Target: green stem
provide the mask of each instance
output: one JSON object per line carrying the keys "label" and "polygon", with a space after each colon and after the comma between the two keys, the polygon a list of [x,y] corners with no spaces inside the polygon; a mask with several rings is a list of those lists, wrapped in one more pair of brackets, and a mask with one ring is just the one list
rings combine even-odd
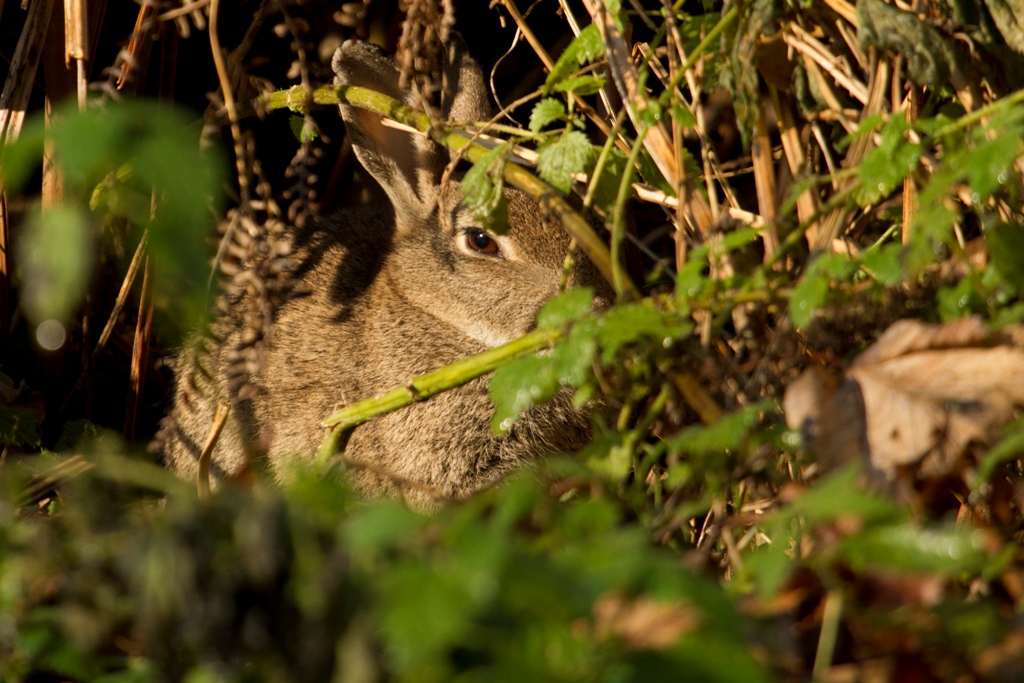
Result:
{"label": "green stem", "polygon": [[618,190],[614,211],[611,246],[611,255],[613,278],[612,282],[617,296],[621,301],[626,295],[636,299],[639,295],[635,290],[630,290],[627,285],[632,285],[631,281],[622,269],[621,248],[625,235],[625,221],[626,205],[632,186],[632,181],[640,154],[643,149],[643,142],[648,130],[648,126],[643,126],[638,131],[637,137],[632,147]]}
{"label": "green stem", "polygon": [[595,193],[606,164],[618,135],[624,122],[626,114],[625,109],[621,109],[617,117],[611,133],[607,138],[605,144],[600,152],[590,179],[583,203],[584,211],[588,211],[593,203]]}
{"label": "green stem", "polygon": [[803,222],[785,238],[780,246],[765,263],[766,267],[771,268],[777,263],[797,244],[803,239],[805,233],[817,220],[846,203],[860,186],[859,182],[855,182],[848,187],[838,192],[834,195],[811,216]]}
{"label": "green stem", "polygon": [[694,49],[683,66],[677,72],[675,77],[666,89],[666,92],[671,93],[681,82],[685,75],[696,63],[703,53],[710,45],[712,41],[716,40],[728,25],[738,17],[738,7],[733,6],[709,32]]}
{"label": "green stem", "polygon": [[[464,157],[473,164],[478,161],[490,150],[470,141],[467,136],[457,129],[443,124],[433,125],[428,116],[397,100],[372,90],[356,86],[322,86],[313,92],[313,102],[319,104],[345,104],[373,111],[390,119],[409,126],[431,137],[436,142],[453,151],[462,151]],[[503,174],[507,182],[530,196],[547,212],[559,221],[609,283],[615,284],[615,270],[608,248],[583,218],[571,208],[558,192],[521,167],[507,162]],[[301,111],[309,94],[299,85],[287,90],[274,92],[262,98],[261,103],[268,110],[286,108]],[[638,299],[640,293],[627,277],[622,283],[622,289]]]}
{"label": "green stem", "polygon": [[329,416],[323,424],[331,430],[321,445],[318,458],[323,463],[334,454],[350,430],[372,419],[431,397],[443,391],[459,386],[490,372],[513,359],[549,346],[564,336],[564,329],[534,331],[503,345],[453,363],[411,379],[406,385],[396,387],[380,395],[351,404]]}
{"label": "green stem", "polygon": [[938,139],[974,124],[1002,109],[1024,101],[1024,88],[967,114],[935,131],[932,137]]}

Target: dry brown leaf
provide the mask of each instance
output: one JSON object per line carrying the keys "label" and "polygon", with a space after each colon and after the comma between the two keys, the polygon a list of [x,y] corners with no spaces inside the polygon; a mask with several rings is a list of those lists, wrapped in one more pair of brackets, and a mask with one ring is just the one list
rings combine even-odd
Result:
{"label": "dry brown leaf", "polygon": [[696,607],[682,603],[664,603],[645,598],[629,599],[617,594],[607,594],[598,598],[593,606],[595,635],[601,639],[618,638],[633,647],[644,649],[659,649],[671,646],[684,634],[693,631],[701,622],[701,613]]}
{"label": "dry brown leaf", "polygon": [[786,389],[783,406],[789,426],[803,431],[812,452],[827,464],[839,464],[865,456],[873,468],[891,475],[898,466],[918,463],[925,476],[940,476],[951,471],[970,442],[990,443],[1018,406],[1024,405],[1024,348],[1021,344],[1019,330],[1004,331],[995,340],[978,318],[967,318],[950,324],[932,325],[910,320],[899,321],[890,327],[876,343],[855,360],[843,377],[833,377],[820,368],[810,368]]}

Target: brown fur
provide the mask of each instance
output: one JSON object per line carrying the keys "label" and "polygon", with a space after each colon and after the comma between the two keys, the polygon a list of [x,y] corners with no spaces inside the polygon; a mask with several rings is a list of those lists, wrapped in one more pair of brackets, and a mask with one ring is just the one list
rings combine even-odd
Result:
{"label": "brown fur", "polygon": [[[320,422],[338,406],[386,391],[418,375],[513,339],[530,330],[542,302],[557,292],[569,239],[558,225],[542,219],[538,206],[516,190],[507,191],[511,230],[497,237],[503,258],[488,257],[467,248],[465,230],[480,225],[460,204],[457,185],[440,193],[439,180],[448,156],[427,140],[382,126],[375,114],[342,106],[342,114],[361,162],[387,193],[391,204],[345,210],[296,234],[296,276],[310,293],[285,303],[278,311],[262,375],[250,378],[259,390],[254,398],[237,402],[212,457],[215,481],[244,469],[248,455],[266,455],[279,477],[293,458],[312,457],[325,433]],[[503,438],[491,433],[492,410],[485,377],[355,428],[344,452],[359,485],[368,494],[403,495],[411,501],[428,504],[437,498],[459,499],[494,483],[516,465],[550,452],[576,449],[586,440],[588,419],[563,393],[547,405],[533,409]],[[224,371],[230,351],[244,333],[243,322],[229,312],[216,330],[222,340],[203,361],[208,374],[190,372],[193,354],[182,354],[173,417],[166,422],[161,441],[168,463],[186,476],[195,476],[199,453],[212,421],[213,405],[227,395]],[[444,113],[454,120],[482,120],[489,115],[489,103],[480,72],[456,38],[446,57]],[[339,84],[367,85],[410,101],[411,94],[397,92],[397,71],[390,60],[367,44],[351,42],[340,48],[334,62]],[[572,272],[571,284],[599,284],[596,270],[585,260]]]}

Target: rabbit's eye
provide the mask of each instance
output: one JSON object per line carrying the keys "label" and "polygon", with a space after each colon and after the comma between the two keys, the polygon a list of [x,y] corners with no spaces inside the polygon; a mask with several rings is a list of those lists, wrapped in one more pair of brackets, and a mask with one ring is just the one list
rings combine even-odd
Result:
{"label": "rabbit's eye", "polygon": [[481,229],[471,229],[466,231],[465,235],[467,247],[471,250],[486,255],[495,255],[499,254],[498,242]]}

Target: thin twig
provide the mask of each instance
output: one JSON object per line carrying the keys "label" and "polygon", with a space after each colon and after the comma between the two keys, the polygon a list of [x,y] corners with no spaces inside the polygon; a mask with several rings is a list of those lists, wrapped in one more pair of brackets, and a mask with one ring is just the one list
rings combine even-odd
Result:
{"label": "thin twig", "polygon": [[[210,13],[209,36],[215,68],[223,97],[225,108],[228,114],[232,138],[234,145],[235,163],[241,201],[241,207],[249,206],[249,180],[245,162],[245,147],[239,122],[239,115],[218,34],[218,21],[220,0],[211,0]],[[303,93],[308,92],[303,87]]]}
{"label": "thin twig", "polygon": [[202,499],[208,498],[211,490],[209,477],[212,453],[225,424],[230,411],[230,404],[226,401],[219,401],[208,436],[199,457],[196,483],[198,495]]}
{"label": "thin twig", "polygon": [[120,317],[137,274],[147,247],[149,235],[148,230],[145,230],[133,256],[113,307],[94,349],[89,356],[77,381],[62,404],[60,412],[64,415],[69,405],[71,400],[85,385],[86,380],[92,371],[100,354],[105,348]]}

